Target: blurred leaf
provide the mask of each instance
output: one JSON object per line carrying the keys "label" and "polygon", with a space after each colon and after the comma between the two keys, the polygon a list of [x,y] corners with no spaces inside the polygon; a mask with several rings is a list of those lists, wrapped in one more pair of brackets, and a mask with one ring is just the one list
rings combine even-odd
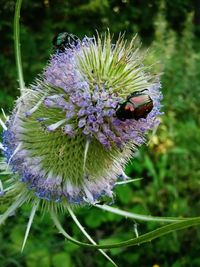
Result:
{"label": "blurred leaf", "polygon": [[50,256],[47,250],[43,249],[44,250],[39,249],[41,250],[36,250],[28,255],[26,261],[27,267],[39,267],[37,266],[44,267],[50,267]]}
{"label": "blurred leaf", "polygon": [[72,263],[70,255],[64,252],[59,252],[61,253],[58,253],[54,255],[53,255],[52,259],[53,265],[53,267],[71,267],[73,266]]}
{"label": "blurred leaf", "polygon": [[116,190],[117,199],[118,197],[119,199],[122,203],[126,204],[130,202],[133,196],[133,192],[130,187],[130,185],[120,185]]}
{"label": "blurred leaf", "polygon": [[85,220],[85,222],[89,227],[94,228],[98,227],[102,224],[101,223],[105,221],[105,216],[103,212],[99,212],[98,210],[94,210],[88,214],[87,215],[84,220]]}

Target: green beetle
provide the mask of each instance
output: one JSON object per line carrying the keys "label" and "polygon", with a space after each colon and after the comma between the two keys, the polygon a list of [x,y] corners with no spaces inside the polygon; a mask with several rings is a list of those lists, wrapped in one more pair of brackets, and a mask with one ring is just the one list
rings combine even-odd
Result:
{"label": "green beetle", "polygon": [[70,34],[66,32],[64,32],[57,34],[53,39],[53,43],[55,51],[60,52],[64,52],[66,48],[74,48],[72,47],[77,46],[80,41],[78,37],[76,35]]}

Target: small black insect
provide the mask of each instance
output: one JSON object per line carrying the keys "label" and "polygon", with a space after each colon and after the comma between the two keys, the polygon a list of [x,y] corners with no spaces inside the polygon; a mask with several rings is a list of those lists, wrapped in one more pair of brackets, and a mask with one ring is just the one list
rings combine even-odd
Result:
{"label": "small black insect", "polygon": [[53,39],[53,41],[54,49],[59,52],[64,52],[65,50],[65,48],[72,48],[73,46],[77,46],[80,41],[78,37],[76,35],[70,34],[66,32],[64,32],[57,34]]}
{"label": "small black insect", "polygon": [[128,96],[126,101],[123,103],[118,105],[116,109],[116,115],[118,119],[124,121],[127,119],[133,119],[137,120],[141,118],[146,118],[150,111],[152,110],[153,106],[153,102],[149,95],[143,91],[147,91],[145,90],[142,91],[138,92],[140,91],[135,92]]}

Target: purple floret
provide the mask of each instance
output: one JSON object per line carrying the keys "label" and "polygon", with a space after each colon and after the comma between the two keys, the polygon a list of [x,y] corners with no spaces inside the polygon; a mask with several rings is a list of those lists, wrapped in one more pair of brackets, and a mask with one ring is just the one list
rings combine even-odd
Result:
{"label": "purple floret", "polygon": [[87,46],[89,47],[93,41],[86,37],[81,44],[73,49],[66,49],[65,52],[53,55],[48,67],[44,72],[45,82],[59,87],[63,90],[64,96],[58,97],[54,99],[46,98],[44,102],[48,108],[59,108],[66,113],[66,122],[68,126],[64,127],[64,133],[71,135],[81,130],[83,134],[95,138],[108,149],[114,146],[121,148],[127,143],[132,142],[139,147],[145,140],[144,136],[147,132],[155,127],[159,124],[158,116],[161,115],[160,109],[161,107],[160,102],[162,98],[162,95],[159,90],[160,88],[160,83],[158,82],[147,88],[147,92],[152,100],[153,102],[153,108],[146,118],[142,118],[138,120],[132,119],[128,119],[125,121],[120,121],[116,116],[116,109],[119,103],[125,102],[125,99],[119,97],[109,89],[105,89],[104,84],[99,85],[98,83],[91,85],[85,76],[79,70],[77,64],[77,56],[81,54],[82,47]]}

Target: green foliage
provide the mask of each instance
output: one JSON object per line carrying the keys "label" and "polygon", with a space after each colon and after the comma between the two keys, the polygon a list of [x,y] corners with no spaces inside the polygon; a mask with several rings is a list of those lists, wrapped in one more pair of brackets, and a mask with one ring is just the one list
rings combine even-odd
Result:
{"label": "green foliage", "polygon": [[[163,107],[164,114],[161,125],[157,133],[152,137],[148,147],[143,147],[127,166],[126,173],[132,177],[143,177],[143,179],[132,184],[117,187],[115,202],[117,206],[133,212],[158,216],[195,216],[199,215],[200,197],[199,183],[200,173],[199,169],[200,151],[199,138],[200,134],[199,123],[200,79],[200,53],[198,48],[200,41],[194,34],[193,13],[189,13],[193,8],[191,1],[166,1],[165,6],[158,1],[136,1],[134,5],[129,1],[73,1],[65,3],[61,1],[49,1],[49,6],[39,1],[24,1],[22,20],[23,24],[21,29],[22,57],[26,84],[32,81],[36,74],[41,71],[51,51],[51,40],[54,32],[66,29],[80,36],[94,34],[94,29],[105,30],[109,25],[112,33],[127,30],[127,35],[131,35],[136,31],[140,32],[142,40],[149,41],[153,39],[150,49],[154,53],[150,55],[160,61],[161,65],[163,93],[164,94]],[[110,266],[98,252],[82,249],[65,241],[57,234],[50,221],[48,216],[38,213],[33,224],[24,252],[20,253],[21,246],[30,210],[26,206],[15,216],[10,217],[0,232],[0,266],[55,267]],[[159,239],[137,247],[124,249],[113,249],[111,252],[119,266],[152,266],[156,265],[164,267],[182,267],[187,266],[198,267],[200,263],[199,257],[200,251],[199,243],[200,233],[197,228],[191,228]],[[110,213],[91,208],[85,208],[77,211],[77,215],[82,223],[89,228],[90,235],[104,243],[124,240],[135,237],[134,226],[135,222]],[[0,44],[1,49],[0,62],[1,77],[0,84],[0,105],[7,110],[12,107],[14,98],[18,94],[12,42],[12,28],[11,23],[13,7],[13,1],[5,1],[0,27],[3,31],[5,45]],[[63,223],[68,232],[80,240],[85,240],[69,217],[65,216]],[[139,223],[137,227],[140,235],[155,228],[159,223]],[[42,18],[37,19],[36,14]]]}

